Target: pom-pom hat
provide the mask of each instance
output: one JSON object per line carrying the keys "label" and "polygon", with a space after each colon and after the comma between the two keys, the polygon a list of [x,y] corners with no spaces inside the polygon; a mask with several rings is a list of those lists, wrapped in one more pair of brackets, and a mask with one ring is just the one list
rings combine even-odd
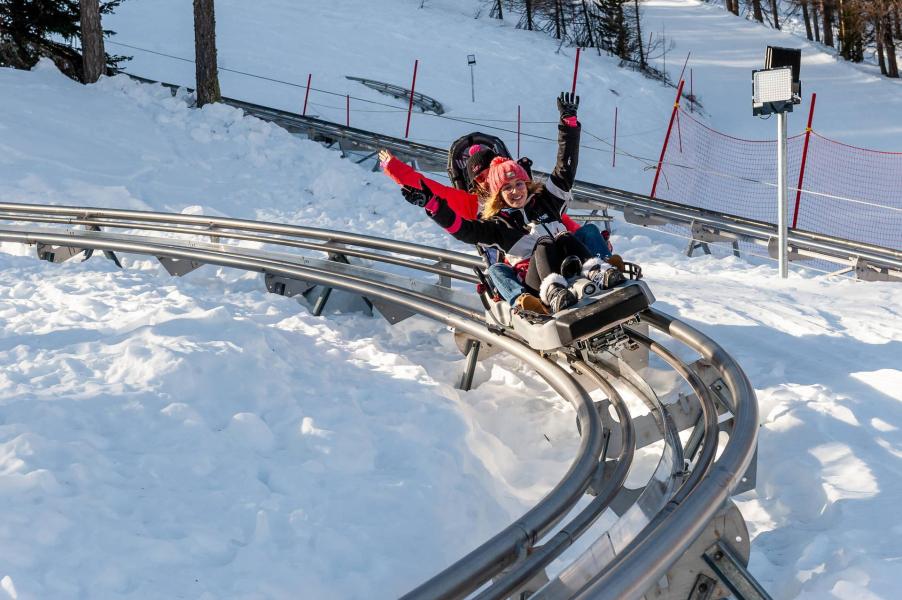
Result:
{"label": "pom-pom hat", "polygon": [[497,194],[505,184],[519,180],[529,183],[530,179],[524,168],[516,162],[508,158],[502,157],[496,157],[491,162],[486,179],[486,183],[491,194]]}

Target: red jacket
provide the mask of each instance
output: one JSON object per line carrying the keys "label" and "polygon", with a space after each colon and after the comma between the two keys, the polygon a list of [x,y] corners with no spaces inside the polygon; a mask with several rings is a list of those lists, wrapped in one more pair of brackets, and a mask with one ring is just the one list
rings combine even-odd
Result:
{"label": "red jacket", "polygon": [[[469,192],[445,185],[426,177],[419,173],[412,167],[393,156],[383,167],[384,172],[399,185],[406,185],[419,188],[421,179],[425,181],[427,185],[435,195],[445,200],[449,208],[465,220],[474,220],[478,218],[478,200],[476,195]],[[561,221],[571,234],[581,227],[565,214],[561,216]]]}

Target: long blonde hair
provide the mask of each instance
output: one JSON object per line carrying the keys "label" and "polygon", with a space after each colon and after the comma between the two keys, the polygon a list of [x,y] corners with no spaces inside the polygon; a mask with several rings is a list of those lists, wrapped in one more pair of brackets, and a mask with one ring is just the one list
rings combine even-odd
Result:
{"label": "long blonde hair", "polygon": [[[506,206],[500,190],[494,194],[485,196],[485,202],[480,215],[482,219],[489,219],[498,214]],[[538,192],[541,188],[541,184],[533,181],[526,182],[528,195],[532,195]],[[477,191],[481,192],[484,189],[480,187]],[[480,192],[479,198],[484,198]]]}

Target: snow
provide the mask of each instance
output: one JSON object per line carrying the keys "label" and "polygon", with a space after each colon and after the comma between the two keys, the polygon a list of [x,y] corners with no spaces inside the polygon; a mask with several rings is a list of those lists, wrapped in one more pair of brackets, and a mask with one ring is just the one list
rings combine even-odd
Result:
{"label": "snow", "polygon": [[[463,360],[445,329],[417,317],[397,325],[351,313],[314,317],[294,300],[267,294],[259,276],[208,266],[174,279],[150,258],[124,255],[122,271],[100,256],[83,263],[52,265],[34,260],[33,249],[4,242],[0,256],[0,490],[5,510],[0,526],[0,597],[396,598],[491,536],[535,504],[565,472],[578,444],[572,410],[539,379],[504,355],[481,362],[471,393],[453,389]],[[902,287],[824,277],[797,266],[781,281],[774,266],[728,257],[684,257],[682,239],[616,222],[613,242],[618,252],[641,265],[661,309],[703,330],[731,353],[745,369],[759,396],[761,419],[757,489],[736,499],[752,533],[751,570],[775,598],[894,598],[901,579],[894,568],[902,551],[896,513],[901,492]],[[86,205],[249,218],[332,228],[466,250],[405,204],[389,180],[310,142],[223,105],[189,109],[186,95],[116,77],[81,87],[44,62],[30,73],[0,69],[0,195],[4,201]],[[285,0],[245,3],[217,1],[220,60],[227,67],[300,83],[313,71],[315,86],[399,106],[393,113],[352,113],[352,125],[403,135],[403,105],[344,80],[346,73],[406,85],[414,58],[421,59],[417,88],[447,104],[450,117],[514,119],[518,103],[531,121],[554,120],[553,97],[571,83],[574,53],[542,35],[474,16],[477,1],[427,0],[339,1],[310,10]],[[689,51],[707,118],[718,128],[764,138],[770,129],[749,116],[749,70],[759,65],[767,43],[804,46],[803,42],[689,0],[656,0],[644,4],[650,31],[664,30],[675,42],[669,70]],[[899,86],[860,67],[845,65],[807,45],[804,50],[806,90],[818,91],[818,130],[849,143],[890,149],[898,128]],[[615,66],[613,59],[582,53],[580,115],[589,133],[608,138],[615,104],[623,117],[617,143],[640,157],[656,157],[674,91]],[[181,56],[192,55],[191,13],[184,2],[131,0],[104,21],[121,42]],[[587,136],[579,177],[647,193],[651,180],[641,161],[621,161],[611,170],[609,148]],[[224,94],[296,111],[303,100],[303,89],[223,73]],[[193,65],[136,52],[130,72],[183,84],[193,81]],[[476,126],[415,113],[412,139],[439,146]],[[863,82],[887,110],[855,110],[850,91]],[[342,122],[343,97],[313,96],[319,115]],[[523,140],[523,153],[547,168],[554,150],[545,141]],[[477,103],[471,103],[465,55],[477,53]],[[526,130],[551,138],[550,123],[528,123]]]}

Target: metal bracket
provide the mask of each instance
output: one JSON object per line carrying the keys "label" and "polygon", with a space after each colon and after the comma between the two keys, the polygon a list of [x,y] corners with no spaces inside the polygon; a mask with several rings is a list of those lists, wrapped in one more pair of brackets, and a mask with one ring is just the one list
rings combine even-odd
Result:
{"label": "metal bracket", "polygon": [[[768,252],[768,256],[773,259],[779,259],[779,241],[777,237],[769,237],[767,245]],[[799,253],[798,249],[788,243],[787,248],[787,261],[795,261],[808,259],[808,257],[804,256]]]}
{"label": "metal bracket", "polygon": [[84,249],[67,246],[54,246],[38,242],[36,244],[36,251],[39,259],[56,263],[61,263],[84,251]]}
{"label": "metal bracket", "polygon": [[721,539],[716,542],[706,550],[703,556],[705,563],[715,572],[717,576],[729,589],[738,600],[770,600],[770,596],[746,569],[747,561],[742,559],[729,543]]}
{"label": "metal bracket", "polygon": [[307,281],[280,276],[273,275],[267,272],[264,276],[264,282],[268,292],[284,296],[291,297],[302,295],[311,290],[316,285]]}
{"label": "metal bracket", "polygon": [[[451,280],[449,276],[443,275],[438,275],[438,285],[441,286],[451,288]],[[449,263],[444,260],[438,260],[433,266],[446,270],[452,270],[453,266]]]}
{"label": "metal bracket", "polygon": [[740,257],[738,241],[735,237],[725,236],[717,231],[707,227],[693,219],[690,224],[691,237],[687,249],[686,254],[691,257],[696,249],[701,248],[707,254],[712,254],[707,243],[718,242],[729,242],[732,246],[734,256]]}
{"label": "metal bracket", "polygon": [[644,226],[661,226],[666,225],[670,222],[666,219],[656,216],[649,210],[638,209],[631,206],[624,206],[622,210],[624,216],[624,220],[628,223]]}
{"label": "metal bracket", "polygon": [[195,270],[203,265],[203,263],[188,259],[177,259],[157,256],[158,260],[170,275],[176,276],[180,277]]}
{"label": "metal bracket", "polygon": [[889,271],[888,267],[878,267],[859,257],[855,261],[853,268],[857,279],[868,281],[898,281],[902,280],[902,274],[895,273],[895,277]]}
{"label": "metal bracket", "polygon": [[732,592],[741,600],[770,600],[767,594],[746,569],[750,552],[750,542],[746,525],[740,512],[732,501],[728,501],[718,514],[708,523],[701,534],[671,568],[663,579],[645,594],[645,600],[709,600],[725,598]]}
{"label": "metal bracket", "polygon": [[[313,306],[312,311],[313,316],[319,316],[321,315],[330,296],[333,288],[325,286],[322,286]],[[328,252],[328,260],[345,264],[351,264],[346,256],[340,253]],[[373,307],[373,303],[362,295],[361,298],[364,302],[371,313]]]}

